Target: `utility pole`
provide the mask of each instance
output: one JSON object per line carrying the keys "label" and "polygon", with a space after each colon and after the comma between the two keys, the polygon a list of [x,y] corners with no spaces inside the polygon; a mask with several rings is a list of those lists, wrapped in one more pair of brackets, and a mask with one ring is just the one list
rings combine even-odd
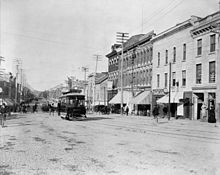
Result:
{"label": "utility pole", "polygon": [[[84,94],[85,96],[86,86],[86,72],[88,72],[88,67],[82,67],[82,71],[84,72]],[[87,98],[87,100],[88,100],[88,99]]]}
{"label": "utility pole", "polygon": [[132,97],[134,97],[134,61],[136,57],[136,49],[133,49],[132,58],[131,63],[132,61],[132,73],[131,77],[132,75],[131,80],[131,85]]}
{"label": "utility pole", "polygon": [[95,71],[93,85],[93,109],[94,111],[95,102],[96,90],[95,83],[97,71],[98,61],[101,61],[101,55],[96,54],[94,55],[96,63],[95,67]]}
{"label": "utility pole", "polygon": [[168,120],[170,120],[171,116],[171,101],[170,103],[171,99],[170,100],[171,96],[171,69],[172,63],[170,60],[169,65],[169,101],[168,114]]}
{"label": "utility pole", "polygon": [[18,101],[18,83],[19,71],[19,67],[21,63],[21,61],[22,60],[18,59],[13,60],[16,62],[16,73],[15,88],[15,101],[16,105]]}
{"label": "utility pole", "polygon": [[121,73],[121,78],[120,76],[121,84],[121,115],[123,115],[123,63],[124,65],[123,60],[123,56],[124,42],[126,42],[129,36],[128,35],[130,34],[122,32],[117,32],[116,37],[118,43],[120,43],[122,48],[121,53],[121,62],[120,67],[121,65],[121,71],[120,69]]}

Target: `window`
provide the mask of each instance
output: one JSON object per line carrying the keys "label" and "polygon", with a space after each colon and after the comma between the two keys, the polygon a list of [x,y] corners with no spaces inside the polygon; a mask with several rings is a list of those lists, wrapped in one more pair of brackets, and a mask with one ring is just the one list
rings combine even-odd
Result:
{"label": "window", "polygon": [[186,70],[183,70],[182,73],[182,86],[186,86]]}
{"label": "window", "polygon": [[202,78],[202,65],[201,64],[197,64],[196,67],[196,84],[201,84]]}
{"label": "window", "polygon": [[166,50],[165,57],[165,64],[168,64],[168,50]]}
{"label": "window", "polygon": [[177,62],[176,61],[176,47],[174,47],[173,50],[173,63]]}
{"label": "window", "polygon": [[186,44],[183,44],[183,61],[187,60],[186,59]]}
{"label": "window", "polygon": [[198,39],[200,40],[197,40],[197,55],[201,55],[202,53],[202,39]]}
{"label": "window", "polygon": [[168,73],[166,73],[164,74],[165,84],[165,88],[167,88],[168,84]]}
{"label": "window", "polygon": [[215,61],[211,61],[213,62],[209,62],[209,83],[215,83]]}
{"label": "window", "polygon": [[160,86],[160,76],[161,75],[157,74],[157,88],[161,87]]}
{"label": "window", "polygon": [[216,38],[215,40],[215,34],[214,34],[210,36],[210,52],[214,52],[215,50],[216,44],[215,42]]}
{"label": "window", "polygon": [[176,72],[173,72],[172,75],[172,86],[175,86],[176,84]]}
{"label": "window", "polygon": [[160,52],[158,52],[158,66],[160,66]]}

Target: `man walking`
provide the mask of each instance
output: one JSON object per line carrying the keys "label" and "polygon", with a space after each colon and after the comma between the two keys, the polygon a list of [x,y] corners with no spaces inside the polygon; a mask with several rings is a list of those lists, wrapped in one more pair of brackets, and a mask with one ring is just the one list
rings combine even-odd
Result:
{"label": "man walking", "polygon": [[6,105],[4,102],[1,107],[1,124],[3,129],[4,125],[4,124],[6,120],[6,114],[7,112]]}
{"label": "man walking", "polygon": [[158,119],[159,111],[159,107],[156,105],[155,104],[153,111],[154,120],[155,118],[157,123],[158,123]]}

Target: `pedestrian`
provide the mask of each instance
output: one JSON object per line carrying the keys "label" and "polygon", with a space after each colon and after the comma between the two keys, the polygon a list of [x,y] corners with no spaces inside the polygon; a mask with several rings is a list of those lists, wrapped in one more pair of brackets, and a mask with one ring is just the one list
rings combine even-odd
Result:
{"label": "pedestrian", "polygon": [[35,110],[33,111],[37,112],[37,106],[38,108],[37,103],[37,101],[34,106],[34,108]]}
{"label": "pedestrian", "polygon": [[201,119],[202,121],[206,120],[207,117],[206,114],[207,107],[205,103],[203,103],[203,105],[201,107]]}
{"label": "pedestrian", "polygon": [[211,105],[210,108],[208,120],[209,123],[216,123],[215,113],[215,109],[213,105]]}
{"label": "pedestrian", "polygon": [[154,120],[155,118],[157,123],[158,123],[158,119],[159,111],[159,107],[156,105],[155,104],[153,111]]}
{"label": "pedestrian", "polygon": [[126,115],[128,116],[129,111],[129,107],[127,105],[126,107]]}
{"label": "pedestrian", "polygon": [[59,99],[57,106],[58,117],[59,115],[60,117],[61,107],[61,101]]}
{"label": "pedestrian", "polygon": [[54,117],[54,104],[53,102],[50,106],[50,115],[52,113]]}
{"label": "pedestrian", "polygon": [[164,106],[163,109],[163,118],[165,118],[165,116],[166,116],[168,111],[167,106]]}
{"label": "pedestrian", "polygon": [[6,118],[7,108],[5,103],[3,103],[1,107],[1,122],[2,128],[6,125],[4,124],[6,120]]}

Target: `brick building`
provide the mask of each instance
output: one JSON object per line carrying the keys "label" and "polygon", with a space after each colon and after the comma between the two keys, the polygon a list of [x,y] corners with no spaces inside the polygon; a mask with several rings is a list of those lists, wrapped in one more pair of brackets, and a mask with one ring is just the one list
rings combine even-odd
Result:
{"label": "brick building", "polygon": [[[152,58],[153,48],[151,40],[154,35],[153,31],[146,34],[141,34],[133,36],[124,44],[123,57],[123,80],[124,100],[124,104],[130,103],[131,109],[133,104],[136,105],[136,111],[138,111],[138,106],[143,104],[148,106],[145,110],[151,107],[151,95],[149,94],[151,90],[152,70]],[[113,81],[113,88],[108,91],[110,101],[113,96],[115,96],[114,103],[120,104],[120,97],[121,99],[120,92],[121,80],[120,76],[121,64],[121,50],[116,50],[116,49],[107,55],[109,62],[109,81]],[[132,96],[133,93],[133,99],[127,100],[129,98],[126,96]],[[149,93],[142,94],[143,91],[148,91]],[[112,93],[115,88],[117,92]],[[140,101],[135,100],[136,96]]]}

